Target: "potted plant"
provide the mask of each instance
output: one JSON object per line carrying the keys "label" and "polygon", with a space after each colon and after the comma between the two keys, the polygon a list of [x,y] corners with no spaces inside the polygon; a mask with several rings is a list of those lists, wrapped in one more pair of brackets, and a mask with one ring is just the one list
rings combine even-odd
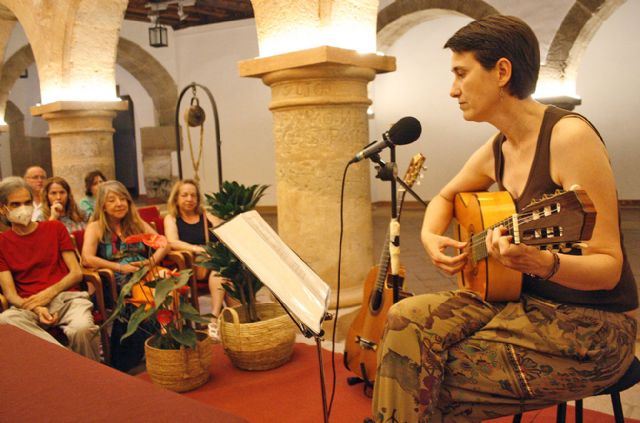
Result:
{"label": "potted plant", "polygon": [[[152,381],[165,388],[179,392],[188,391],[204,384],[210,377],[212,342],[206,333],[195,331],[195,323],[207,323],[212,315],[201,315],[188,301],[190,269],[177,272],[166,269],[159,270],[152,261],[133,274],[127,283],[122,286],[113,312],[103,325],[109,324],[118,317],[129,314],[124,312],[128,303],[138,307],[129,316],[126,331],[120,340],[124,340],[140,329],[148,333],[149,337],[145,342],[146,367]],[[127,237],[125,244],[142,242],[149,248],[161,248],[167,245],[166,237],[154,234],[142,234]]]}
{"label": "potted plant", "polygon": [[[221,339],[227,355],[236,367],[248,370],[264,370],[280,366],[290,359],[295,339],[295,326],[282,307],[276,303],[267,303],[257,304],[256,294],[263,284],[223,243],[214,241],[205,246],[206,256],[199,264],[215,271],[229,281],[222,286],[230,296],[240,302],[240,306],[223,309],[219,319]],[[264,185],[245,186],[236,182],[225,181],[219,193],[205,194],[208,212],[226,221],[244,212],[254,209],[268,186]],[[225,321],[225,314],[231,315],[231,322]]]}

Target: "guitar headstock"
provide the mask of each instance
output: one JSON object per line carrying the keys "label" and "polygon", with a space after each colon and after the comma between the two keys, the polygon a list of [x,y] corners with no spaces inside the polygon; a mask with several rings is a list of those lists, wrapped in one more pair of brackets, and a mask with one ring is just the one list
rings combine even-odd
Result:
{"label": "guitar headstock", "polygon": [[522,210],[518,215],[519,241],[526,244],[551,249],[563,249],[567,244],[590,239],[595,225],[596,211],[591,200],[584,190],[572,190],[570,191],[560,191],[533,202]]}
{"label": "guitar headstock", "polygon": [[425,170],[424,163],[426,159],[420,152],[412,157],[404,177],[403,180],[407,186],[411,187],[416,181],[420,175],[423,170]]}

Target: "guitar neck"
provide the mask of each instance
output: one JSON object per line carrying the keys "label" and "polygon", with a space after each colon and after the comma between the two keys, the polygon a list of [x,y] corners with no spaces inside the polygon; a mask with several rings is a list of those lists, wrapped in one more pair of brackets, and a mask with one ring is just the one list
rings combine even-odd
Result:
{"label": "guitar neck", "polygon": [[484,231],[480,233],[473,235],[470,239],[470,244],[471,258],[475,263],[488,257],[488,252],[486,246],[486,237],[489,230],[492,230],[498,227],[503,226],[507,228],[509,232],[509,235],[513,235],[513,218],[509,217],[491,226]]}
{"label": "guitar neck", "polygon": [[[552,203],[537,211],[525,211],[510,216],[492,225],[482,232],[473,235],[470,239],[471,258],[475,262],[488,258],[488,252],[486,248],[486,238],[488,231],[502,226],[507,229],[507,235],[511,235],[513,244],[522,244],[534,246],[541,249],[549,248],[557,249],[557,247],[564,248],[564,242],[590,238],[592,227],[586,232],[576,236],[562,237],[569,234],[568,227],[555,222],[537,225],[534,224],[552,216],[563,216],[562,211],[567,212],[566,208],[559,203]],[[595,212],[593,214],[595,220]]]}

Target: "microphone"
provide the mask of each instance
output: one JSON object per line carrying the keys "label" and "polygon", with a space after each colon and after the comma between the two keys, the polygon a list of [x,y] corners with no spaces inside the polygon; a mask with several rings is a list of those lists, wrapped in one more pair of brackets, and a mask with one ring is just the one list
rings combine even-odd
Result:
{"label": "microphone", "polygon": [[383,133],[382,140],[373,142],[357,153],[349,163],[355,163],[379,153],[383,149],[392,145],[401,145],[408,144],[417,140],[421,134],[421,124],[416,118],[408,116],[402,118],[393,125],[387,132]]}

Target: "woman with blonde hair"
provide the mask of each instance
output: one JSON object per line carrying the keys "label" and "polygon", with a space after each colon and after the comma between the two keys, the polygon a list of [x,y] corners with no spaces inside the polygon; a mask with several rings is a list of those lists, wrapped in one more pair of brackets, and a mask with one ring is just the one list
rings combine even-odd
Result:
{"label": "woman with blonde hair", "polygon": [[[209,213],[205,212],[202,206],[202,197],[198,185],[194,180],[186,179],[175,183],[170,194],[167,205],[167,214],[164,219],[164,231],[172,249],[189,251],[194,254],[204,254],[206,250],[202,247],[208,242],[217,240],[210,230],[224,221]],[[212,321],[209,326],[209,334],[215,340],[219,339],[218,334],[217,317],[221,311],[224,298],[223,279],[217,274],[203,267],[196,266],[194,270],[199,281],[207,279],[212,299]]]}
{"label": "woman with blonde hair", "polygon": [[124,284],[130,274],[136,271],[150,260],[158,264],[171,249],[168,247],[157,249],[151,257],[146,257],[146,247],[141,242],[137,243],[127,244],[123,241],[130,235],[145,233],[156,234],[155,230],[141,218],[131,196],[125,187],[119,181],[108,181],[101,184],[98,189],[95,210],[85,232],[82,253],[83,261],[91,267],[112,269],[115,273],[118,286]]}
{"label": "woman with blonde hair", "polygon": [[[152,227],[141,219],[130,195],[126,188],[118,181],[108,181],[100,184],[97,193],[96,206],[90,222],[86,228],[82,250],[83,261],[89,266],[99,268],[108,268],[114,271],[118,287],[122,287],[137,270],[150,263],[160,263],[170,249],[169,245],[157,249],[150,257],[143,242],[126,243],[125,239],[132,235],[145,233],[150,234],[156,233]],[[127,331],[127,323],[118,319],[114,322],[111,337],[112,365],[116,368],[125,372],[139,364],[144,354],[145,328],[141,326],[134,335],[120,342],[120,337]],[[126,321],[136,309],[129,303],[122,315]],[[149,288],[141,288],[142,296],[150,296],[145,291]]]}
{"label": "woman with blonde hair", "polygon": [[78,207],[75,201],[70,187],[67,181],[60,177],[51,177],[45,183],[43,190],[43,199],[42,203],[43,215],[45,220],[58,220],[63,223],[69,233],[86,228],[87,217]]}

